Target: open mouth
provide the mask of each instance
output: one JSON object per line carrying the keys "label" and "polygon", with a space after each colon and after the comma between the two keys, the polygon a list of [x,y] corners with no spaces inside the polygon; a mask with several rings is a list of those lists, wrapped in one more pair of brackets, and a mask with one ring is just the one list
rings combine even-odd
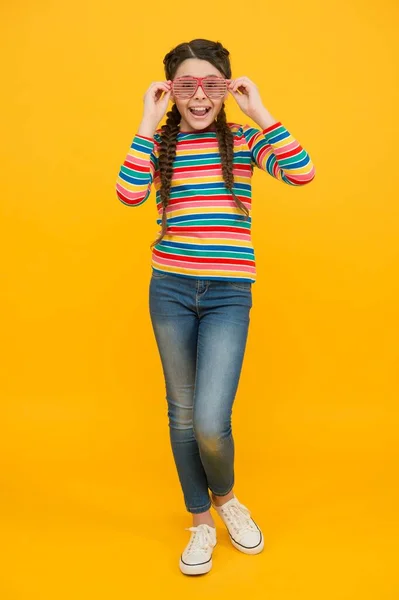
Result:
{"label": "open mouth", "polygon": [[211,109],[211,107],[203,107],[199,108],[189,108],[190,113],[194,116],[198,118],[202,118],[206,116],[209,112]]}

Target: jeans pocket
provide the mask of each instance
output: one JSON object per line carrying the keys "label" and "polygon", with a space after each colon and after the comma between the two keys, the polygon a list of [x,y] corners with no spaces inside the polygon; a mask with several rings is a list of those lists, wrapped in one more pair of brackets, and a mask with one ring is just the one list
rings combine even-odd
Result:
{"label": "jeans pocket", "polygon": [[244,291],[251,291],[252,287],[252,282],[248,281],[249,282],[243,281],[228,281],[227,283],[231,286],[237,289]]}

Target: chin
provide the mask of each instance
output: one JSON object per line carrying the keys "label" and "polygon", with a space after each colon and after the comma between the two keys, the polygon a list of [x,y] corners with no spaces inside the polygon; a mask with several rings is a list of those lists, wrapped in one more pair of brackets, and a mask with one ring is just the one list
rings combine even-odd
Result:
{"label": "chin", "polygon": [[192,122],[194,121],[192,119],[188,120],[187,119],[187,123],[191,128],[199,130],[203,129],[210,126],[214,123],[215,119],[212,117],[213,118],[208,118],[205,120],[201,122],[197,121]]}
{"label": "chin", "polygon": [[197,129],[203,129],[211,125],[212,123],[212,121],[205,121],[207,122],[199,123],[198,122],[191,124],[190,122],[190,127]]}

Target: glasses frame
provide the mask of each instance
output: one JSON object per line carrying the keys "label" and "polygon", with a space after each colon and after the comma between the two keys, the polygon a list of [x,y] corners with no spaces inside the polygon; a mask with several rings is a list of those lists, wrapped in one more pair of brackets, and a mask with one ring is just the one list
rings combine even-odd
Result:
{"label": "glasses frame", "polygon": [[[187,98],[185,99],[191,98],[195,95],[197,91],[200,84],[205,94],[208,98],[212,99],[212,96],[208,95],[202,84],[203,81],[211,79],[213,80],[217,79],[226,82],[226,91],[218,97],[213,97],[214,99],[223,97],[227,90],[227,84],[233,80],[218,76],[207,76],[203,77],[187,76],[183,76],[172,80],[172,90],[174,94],[177,98]],[[180,94],[175,92],[175,82],[179,82],[183,80],[188,78],[195,79],[197,83],[195,89],[191,95],[185,94]]]}

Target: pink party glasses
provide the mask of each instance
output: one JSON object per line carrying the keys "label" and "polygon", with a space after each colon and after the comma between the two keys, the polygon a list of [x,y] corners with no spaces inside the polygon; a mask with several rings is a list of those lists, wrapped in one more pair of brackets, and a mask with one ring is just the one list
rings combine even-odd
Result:
{"label": "pink party glasses", "polygon": [[205,94],[210,98],[219,98],[223,97],[227,90],[227,84],[232,80],[217,76],[196,77],[192,76],[184,76],[176,78],[172,82],[172,89],[175,96],[179,98],[191,98],[196,92],[200,84]]}

